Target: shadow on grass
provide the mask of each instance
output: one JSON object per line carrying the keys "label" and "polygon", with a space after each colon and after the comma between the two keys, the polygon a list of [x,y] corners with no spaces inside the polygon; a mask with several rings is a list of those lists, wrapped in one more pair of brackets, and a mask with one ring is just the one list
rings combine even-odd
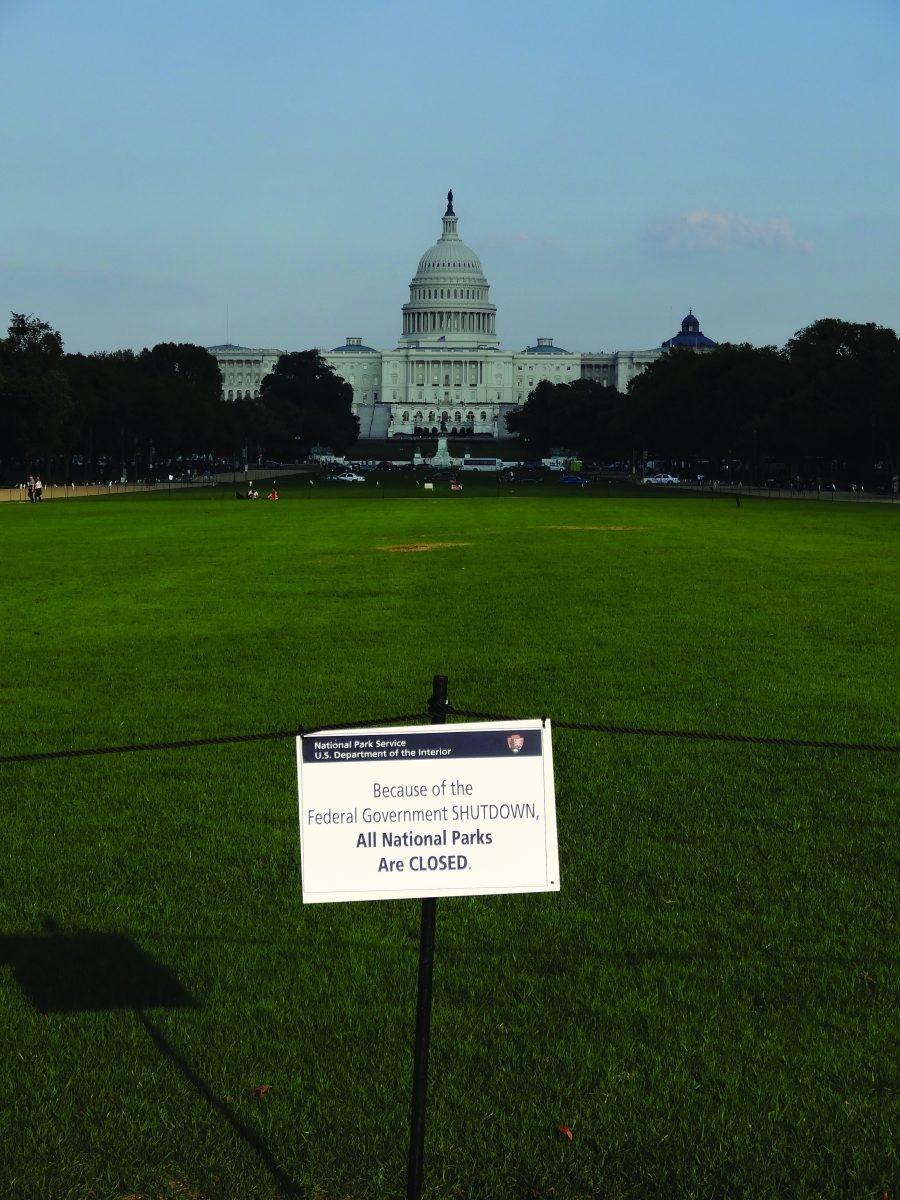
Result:
{"label": "shadow on grass", "polygon": [[287,1198],[299,1196],[297,1185],[279,1165],[260,1136],[235,1113],[225,1101],[218,1097],[148,1016],[145,1009],[196,1007],[196,1003],[168,968],[154,959],[130,938],[118,933],[61,932],[53,919],[44,920],[44,934],[0,935],[0,966],[8,964],[28,1000],[41,1013],[67,1014],[131,1009],[160,1054],[177,1069],[190,1086],[260,1159]]}
{"label": "shadow on grass", "polygon": [[301,1194],[295,1182],[278,1163],[259,1134],[243,1121],[224,1100],[217,1096],[191,1066],[187,1060],[168,1040],[143,1012],[139,1011],[135,1014],[160,1053],[173,1064],[197,1093],[234,1131],[255,1153],[268,1170],[284,1196],[297,1197]]}
{"label": "shadow on grass", "polygon": [[52,920],[46,919],[43,934],[0,935],[0,964],[8,964],[30,1003],[40,1012],[64,1014],[130,1009],[192,1007],[195,1003],[169,969],[154,959],[131,939],[118,933],[61,932]]}

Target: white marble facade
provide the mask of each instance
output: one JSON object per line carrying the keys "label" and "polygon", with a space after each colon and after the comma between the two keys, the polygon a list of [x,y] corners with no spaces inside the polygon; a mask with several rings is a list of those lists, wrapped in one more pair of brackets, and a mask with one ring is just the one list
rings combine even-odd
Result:
{"label": "white marble facade", "polygon": [[[402,306],[401,336],[396,350],[382,350],[366,345],[360,337],[348,337],[343,345],[322,352],[322,357],[353,389],[353,411],[359,416],[361,438],[380,438],[430,433],[494,438],[507,436],[505,414],[525,403],[531,390],[543,379],[562,384],[583,377],[626,391],[629,381],[664,353],[663,348],[605,353],[577,353],[558,348],[550,337],[538,337],[534,345],[517,352],[501,350],[496,327],[496,307],[490,302],[490,287],[477,254],[459,238],[451,191],[439,240],[422,256],[409,287],[409,301]],[[223,396],[257,395],[262,376],[271,370],[280,352],[227,345],[212,347],[223,373]]]}
{"label": "white marble facade", "polygon": [[233,400],[258,398],[262,379],[272,371],[282,351],[275,349],[257,349],[227,343],[206,348],[216,357],[222,376],[222,399]]}
{"label": "white marble facade", "polygon": [[359,415],[362,437],[389,437],[429,433],[492,438],[507,436],[505,414],[524,403],[531,388],[542,378],[565,382],[580,377],[580,357],[554,346],[551,338],[544,338],[520,355],[501,350],[496,328],[496,308],[490,301],[490,287],[477,254],[460,239],[450,192],[439,239],[422,257],[409,287],[409,301],[402,306],[401,337],[396,351],[378,351],[352,336],[323,357],[354,388],[354,410]]}

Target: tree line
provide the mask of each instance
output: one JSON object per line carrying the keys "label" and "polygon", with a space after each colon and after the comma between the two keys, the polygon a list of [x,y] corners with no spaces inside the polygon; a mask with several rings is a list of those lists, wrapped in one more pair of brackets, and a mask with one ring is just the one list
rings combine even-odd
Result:
{"label": "tree line", "polygon": [[559,446],[578,450],[586,460],[640,462],[645,456],[690,464],[707,463],[709,478],[719,478],[725,466],[747,478],[812,476],[861,480],[900,471],[900,339],[893,330],[873,324],[855,324],[827,317],[797,332],[782,349],[726,343],[711,351],[671,350],[630,382],[627,394],[585,379],[566,384],[539,383],[522,408],[507,417],[509,431],[520,434],[534,456]]}
{"label": "tree line", "polygon": [[358,419],[351,413],[352,389],[327,366],[316,351],[284,354],[261,386],[259,398],[224,401],[218,361],[207,349],[188,343],[162,343],[136,353],[130,350],[85,355],[65,353],[61,334],[36,317],[13,313],[6,338],[0,339],[0,472],[6,483],[19,482],[30,472],[61,483],[114,478],[152,478],[166,471],[223,467],[247,460],[298,461],[318,442],[341,452],[358,438]]}
{"label": "tree line", "polygon": [[[507,417],[508,430],[523,437],[523,453],[535,458],[554,448],[570,448],[589,461],[665,459],[686,464],[706,463],[708,477],[720,477],[725,466],[749,478],[811,476],[861,480],[900,469],[900,340],[893,329],[827,318],[800,331],[782,348],[724,344],[709,352],[670,350],[630,383],[627,395],[590,380],[538,384],[522,407]],[[65,353],[61,334],[36,317],[13,313],[7,337],[0,339],[0,475],[10,484],[33,472],[57,482],[117,478],[151,478],[175,464],[220,467],[243,461],[298,461],[317,443],[342,453],[358,439],[358,420],[351,410],[352,389],[313,351],[285,354],[262,383],[259,398],[224,401],[217,361],[205,348],[187,343],[162,343],[148,349],[86,355]]]}

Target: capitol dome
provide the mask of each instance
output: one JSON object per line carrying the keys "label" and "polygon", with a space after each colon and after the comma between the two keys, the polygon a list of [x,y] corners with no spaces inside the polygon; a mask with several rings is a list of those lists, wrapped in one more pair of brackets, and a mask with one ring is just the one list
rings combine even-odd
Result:
{"label": "capitol dome", "polygon": [[498,341],[495,329],[496,308],[489,300],[489,287],[478,255],[459,238],[452,191],[448,195],[441,237],[420,259],[416,273],[410,284],[410,300],[403,307],[403,328],[400,345],[437,343],[470,347],[480,345],[495,346]]}
{"label": "capitol dome", "polygon": [[419,262],[414,282],[426,275],[430,280],[437,274],[454,276],[462,274],[470,278],[477,278],[483,285],[487,285],[480,260],[475,252],[460,239],[442,236],[440,240],[423,255]]}

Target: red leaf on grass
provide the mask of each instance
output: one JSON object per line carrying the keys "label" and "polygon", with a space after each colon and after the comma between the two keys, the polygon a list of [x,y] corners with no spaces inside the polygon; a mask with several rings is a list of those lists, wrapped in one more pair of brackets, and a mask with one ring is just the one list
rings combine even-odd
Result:
{"label": "red leaf on grass", "polygon": [[569,1141],[573,1141],[573,1133],[571,1129],[560,1122],[556,1127],[557,1131],[562,1135],[566,1137]]}
{"label": "red leaf on grass", "polygon": [[260,1099],[264,1097],[270,1089],[270,1085],[266,1084],[257,1086],[253,1090],[254,1098]]}

